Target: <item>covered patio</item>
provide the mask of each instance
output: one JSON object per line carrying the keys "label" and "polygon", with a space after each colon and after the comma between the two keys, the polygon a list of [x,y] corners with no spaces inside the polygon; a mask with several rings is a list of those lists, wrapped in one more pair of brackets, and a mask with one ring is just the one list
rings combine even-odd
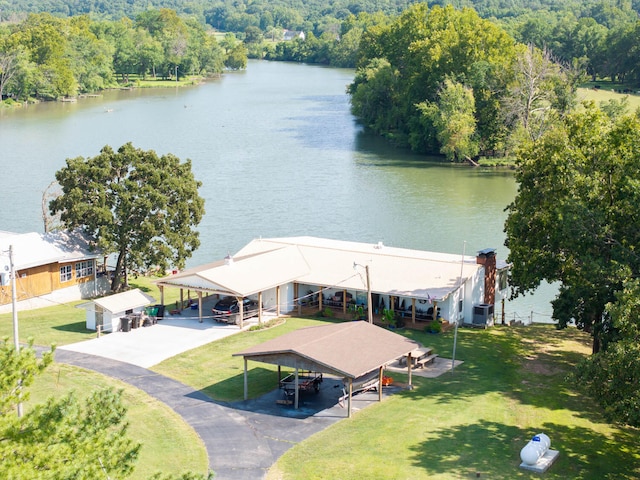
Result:
{"label": "covered patio", "polygon": [[294,408],[298,408],[300,387],[300,371],[318,372],[341,377],[347,389],[346,397],[348,401],[347,416],[351,416],[351,400],[355,388],[366,383],[377,385],[379,401],[382,399],[382,379],[384,368],[400,357],[408,356],[407,369],[411,388],[411,353],[420,346],[417,342],[364,321],[338,323],[297,330],[234,354],[244,358],[244,399],[248,399],[248,380],[247,369],[249,360],[277,365],[280,385],[282,365],[294,369]]}

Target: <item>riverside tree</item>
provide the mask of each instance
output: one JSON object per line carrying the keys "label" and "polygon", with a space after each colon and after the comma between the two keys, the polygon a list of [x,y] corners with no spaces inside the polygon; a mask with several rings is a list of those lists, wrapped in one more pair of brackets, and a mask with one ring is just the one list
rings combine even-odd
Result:
{"label": "riverside tree", "polygon": [[130,142],[115,151],[109,146],[105,146],[97,156],[90,158],[79,157],[66,160],[67,166],[55,174],[62,191],[61,195],[50,202],[50,210],[53,215],[60,213],[60,220],[66,228],[82,230],[96,249],[117,256],[115,272],[111,287],[114,292],[121,288],[121,278],[126,276],[128,269],[139,269],[145,271],[151,268],[167,269],[171,266],[183,268],[185,262],[200,245],[199,234],[195,229],[204,215],[204,200],[199,196],[198,189],[202,184],[193,176],[190,159],[183,163],[175,155],[169,154],[159,156],[152,150],[145,151],[134,147]]}
{"label": "riverside tree", "polygon": [[637,214],[637,206],[640,202],[640,121],[637,115],[612,118],[591,104],[584,111],[568,115],[563,123],[548,131],[538,140],[523,147],[519,155],[516,177],[520,187],[516,198],[507,208],[508,216],[505,224],[506,244],[510,250],[508,261],[512,264],[511,281],[516,296],[534,290],[542,280],[560,283],[559,294],[553,302],[553,317],[562,329],[571,321],[593,336],[593,353],[597,353],[615,338],[616,329],[606,311],[607,304],[614,302],[624,283],[640,275],[640,257],[636,249],[640,242],[640,219]]}

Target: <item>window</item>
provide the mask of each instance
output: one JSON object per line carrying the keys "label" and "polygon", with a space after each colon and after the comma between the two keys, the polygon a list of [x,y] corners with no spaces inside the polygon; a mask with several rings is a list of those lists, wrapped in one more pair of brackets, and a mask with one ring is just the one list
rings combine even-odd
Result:
{"label": "window", "polygon": [[72,280],[73,277],[71,265],[68,265],[60,267],[60,282],[63,283]]}
{"label": "window", "polygon": [[75,267],[76,271],[76,278],[81,278],[93,276],[94,270],[94,263],[92,259],[88,261],[84,261],[76,263]]}

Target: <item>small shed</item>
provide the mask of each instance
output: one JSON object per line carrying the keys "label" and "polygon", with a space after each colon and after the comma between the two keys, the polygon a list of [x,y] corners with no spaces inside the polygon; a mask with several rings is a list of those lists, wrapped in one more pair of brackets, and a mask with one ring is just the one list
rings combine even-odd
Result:
{"label": "small shed", "polygon": [[[384,367],[400,357],[407,355],[419,347],[418,343],[403,336],[364,321],[357,321],[304,328],[288,333],[233,355],[244,357],[244,396],[248,398],[247,369],[247,361],[251,360],[294,368],[296,373],[296,386],[298,370],[308,370],[330,374],[342,377],[349,389],[348,396],[348,416],[351,416],[351,398],[353,386],[359,380],[377,373],[381,382]],[[296,388],[294,405],[298,406],[298,392]],[[409,375],[411,361],[408,361]],[[378,389],[380,395],[381,389],[380,385]]]}
{"label": "small shed", "polygon": [[96,330],[101,326],[101,331],[106,332],[114,332],[119,330],[120,326],[120,317],[133,313],[141,313],[145,307],[155,302],[154,298],[146,294],[139,289],[134,289],[128,291],[99,298],[92,301],[79,305],[79,308],[86,308],[86,323],[87,329]]}

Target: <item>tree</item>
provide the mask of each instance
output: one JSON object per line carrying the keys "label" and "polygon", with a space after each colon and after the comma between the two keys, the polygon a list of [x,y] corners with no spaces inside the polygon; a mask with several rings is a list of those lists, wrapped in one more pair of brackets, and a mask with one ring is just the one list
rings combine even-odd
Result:
{"label": "tree", "polygon": [[476,126],[474,99],[472,90],[459,83],[446,79],[442,88],[437,102],[432,103],[426,102],[417,106],[429,117],[437,131],[436,136],[441,145],[440,152],[444,154],[448,160],[453,162],[466,160],[472,163],[479,150],[476,133]]}
{"label": "tree", "polygon": [[624,288],[616,297],[616,302],[607,306],[607,313],[610,317],[618,339],[601,352],[584,360],[577,370],[575,375],[577,382],[603,406],[605,415],[609,421],[625,423],[636,427],[640,426],[640,282],[636,278],[626,283]]}
{"label": "tree", "polygon": [[507,207],[508,216],[505,224],[506,244],[510,250],[508,261],[512,264],[511,281],[515,296],[534,290],[542,280],[561,283],[559,294],[553,302],[553,316],[561,329],[574,320],[577,326],[593,335],[593,354],[609,341],[613,331],[609,317],[605,315],[606,305],[614,300],[626,280],[640,275],[640,259],[635,248],[640,244],[640,221],[637,215],[637,206],[640,201],[640,120],[637,116],[610,117],[592,104],[587,104],[584,111],[568,115],[563,123],[548,131],[538,140],[525,145],[519,153],[516,178],[519,183],[519,190],[515,200]]}
{"label": "tree", "polygon": [[[126,420],[127,408],[124,403],[122,392],[109,388],[93,391],[82,401],[73,391],[56,399],[50,398],[44,403],[33,406],[21,417],[14,414],[17,404],[28,399],[28,388],[36,378],[53,361],[53,350],[44,353],[39,361],[30,339],[28,346],[17,351],[6,339],[0,340],[0,439],[0,478],[18,480],[125,478],[133,471],[141,445],[128,437],[129,425]],[[188,472],[175,476],[155,474],[149,480],[212,480],[212,474],[205,476]]]}
{"label": "tree", "polygon": [[191,170],[191,160],[181,163],[179,158],[171,154],[159,156],[152,150],[146,151],[134,148],[130,142],[115,150],[106,145],[96,157],[67,159],[66,166],[55,174],[63,193],[49,204],[52,215],[60,211],[60,218],[64,226],[70,229],[80,228],[89,237],[93,246],[108,254],[115,253],[117,257],[115,273],[111,287],[114,292],[120,290],[122,274],[125,278],[129,268],[146,270],[152,268],[168,269],[170,265],[182,268],[186,260],[200,244],[196,228],[204,213],[204,201],[197,192],[202,183],[195,179]]}

